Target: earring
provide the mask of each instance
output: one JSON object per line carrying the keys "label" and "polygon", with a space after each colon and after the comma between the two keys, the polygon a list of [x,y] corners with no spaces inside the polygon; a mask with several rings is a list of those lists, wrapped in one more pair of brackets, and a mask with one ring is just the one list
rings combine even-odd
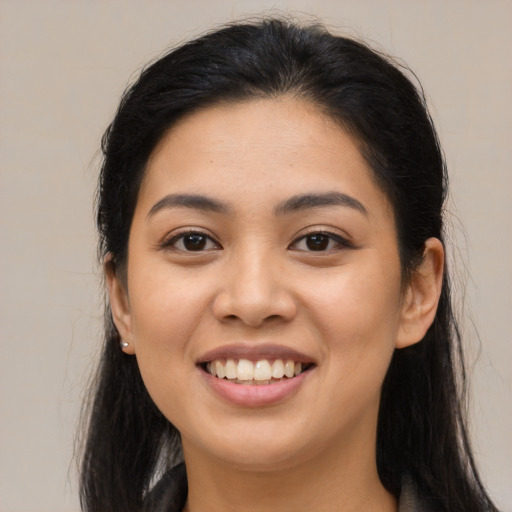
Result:
{"label": "earring", "polygon": [[121,340],[119,344],[121,348],[122,349],[127,348],[129,345],[129,343],[125,341]]}

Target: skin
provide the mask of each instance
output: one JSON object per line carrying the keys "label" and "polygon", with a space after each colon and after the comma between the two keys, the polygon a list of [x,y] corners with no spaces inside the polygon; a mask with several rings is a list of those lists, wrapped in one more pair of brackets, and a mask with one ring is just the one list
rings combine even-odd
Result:
{"label": "skin", "polygon": [[[376,429],[380,389],[394,350],[420,341],[434,318],[441,287],[444,248],[436,238],[426,241],[423,262],[407,284],[402,279],[394,217],[390,202],[372,178],[372,171],[358,150],[356,141],[316,108],[296,99],[284,97],[211,107],[187,116],[170,129],[151,155],[140,190],[130,233],[126,277],[118,276],[107,260],[107,277],[114,320],[122,338],[130,344],[123,350],[136,356],[146,387],[159,408],[181,433],[189,483],[186,512],[213,511],[396,510],[396,500],[380,485],[375,458]],[[269,343],[295,348],[316,363],[295,393],[269,406],[249,407],[228,402],[212,391],[196,363],[208,351],[229,344],[252,346]],[[341,193],[360,202],[365,211],[346,204],[331,204],[275,213],[277,207],[296,195]],[[169,194],[199,194],[226,205],[226,211],[180,206],[154,207]],[[190,250],[190,239],[179,238],[183,231],[204,233],[199,250]],[[321,250],[311,250],[311,233],[329,233]]]}

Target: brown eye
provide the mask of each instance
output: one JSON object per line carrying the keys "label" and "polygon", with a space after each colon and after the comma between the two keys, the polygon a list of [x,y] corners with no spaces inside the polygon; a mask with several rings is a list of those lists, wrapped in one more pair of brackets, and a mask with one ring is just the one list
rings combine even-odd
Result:
{"label": "brown eye", "polygon": [[329,248],[329,243],[331,240],[329,236],[324,234],[318,233],[319,234],[314,234],[306,237],[306,245],[309,250],[314,251],[323,251]]}
{"label": "brown eye", "polygon": [[199,252],[220,249],[220,247],[212,238],[205,234],[200,232],[188,232],[186,233],[182,233],[175,236],[163,244],[163,247],[166,248],[186,252]]}
{"label": "brown eye", "polygon": [[204,235],[198,234],[192,234],[183,236],[183,245],[186,250],[191,251],[198,251],[203,250],[206,246],[208,238]]}
{"label": "brown eye", "polygon": [[309,252],[322,252],[336,250],[340,250],[346,248],[352,248],[353,246],[349,241],[333,233],[325,232],[315,232],[297,239],[290,247],[290,249],[295,250]]}

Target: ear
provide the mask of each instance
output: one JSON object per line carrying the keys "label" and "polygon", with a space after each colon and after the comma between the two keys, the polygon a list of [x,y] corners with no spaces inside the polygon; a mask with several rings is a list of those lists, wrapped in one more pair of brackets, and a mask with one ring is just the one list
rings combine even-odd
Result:
{"label": "ear", "polygon": [[128,294],[126,289],[126,285],[114,263],[110,253],[105,257],[104,264],[104,269],[113,320],[116,327],[122,340],[128,342],[128,346],[121,348],[127,354],[135,354],[133,339],[132,324],[132,318]]}
{"label": "ear", "polygon": [[444,248],[442,242],[436,238],[430,238],[426,241],[421,263],[411,276],[404,294],[401,315],[401,320],[396,343],[396,348],[403,348],[421,341],[434,320],[442,288],[444,265]]}

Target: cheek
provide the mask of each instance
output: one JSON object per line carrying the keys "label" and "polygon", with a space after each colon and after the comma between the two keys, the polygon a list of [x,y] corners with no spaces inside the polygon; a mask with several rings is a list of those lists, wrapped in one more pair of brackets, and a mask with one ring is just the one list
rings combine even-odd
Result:
{"label": "cheek", "polygon": [[330,411],[333,417],[352,419],[366,417],[366,412],[377,414],[381,388],[394,351],[398,325],[399,298],[400,294],[398,287],[394,287],[375,276],[371,279],[362,278],[360,273],[330,281],[328,285],[321,287],[324,293],[315,295],[316,306],[309,309],[309,313],[314,316],[309,323],[316,329],[315,335],[323,341],[325,371],[322,375],[322,389],[337,390],[318,397],[319,407]]}
{"label": "cheek", "polygon": [[190,341],[196,333],[208,301],[203,288],[194,286],[189,280],[184,280],[175,272],[171,274],[166,266],[153,265],[146,271],[139,266],[130,283],[132,320],[135,352],[142,377],[150,394],[160,408],[165,407],[164,402],[176,395],[176,391],[186,392],[182,387],[188,373],[195,370],[195,366],[191,364]]}
{"label": "cheek", "polygon": [[197,323],[197,301],[192,293],[181,293],[175,282],[163,279],[160,274],[158,280],[147,279],[143,285],[152,291],[138,295],[132,306],[135,355],[145,387],[158,408],[176,427],[180,428],[180,422],[187,414],[187,406],[182,400],[190,395],[189,382],[191,372],[195,371],[195,366],[190,364],[189,343]]}
{"label": "cheek", "polygon": [[133,266],[138,269],[129,280],[133,326],[136,340],[142,340],[146,343],[161,343],[171,348],[193,324],[192,319],[197,316],[202,305],[207,301],[204,288],[196,286],[197,282],[190,280],[176,272],[172,272],[168,264],[157,262],[145,268],[135,262]]}
{"label": "cheek", "polygon": [[308,302],[304,307],[312,317],[309,324],[319,330],[318,335],[325,340],[325,351],[332,356],[331,360],[344,372],[351,372],[363,368],[367,371],[384,367],[384,372],[393,351],[399,326],[401,298],[399,265],[386,266],[371,260],[340,270],[315,287],[309,286],[304,290],[309,290]]}

